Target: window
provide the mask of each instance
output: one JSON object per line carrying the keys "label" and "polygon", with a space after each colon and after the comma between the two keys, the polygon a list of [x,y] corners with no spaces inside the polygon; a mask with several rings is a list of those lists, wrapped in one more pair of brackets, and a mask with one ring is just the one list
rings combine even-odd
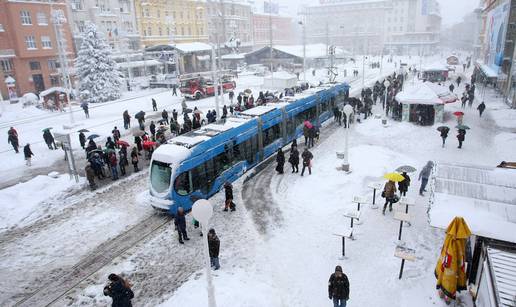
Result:
{"label": "window", "polygon": [[49,70],[53,70],[51,71],[58,69],[60,67],[60,63],[57,60],[53,59],[49,59],[48,62],[48,66]]}
{"label": "window", "polygon": [[27,11],[20,11],[21,24],[24,25],[32,25],[32,22],[30,13]]}
{"label": "window", "polygon": [[38,25],[48,25],[48,19],[44,12],[38,12],[37,15],[37,21]]}
{"label": "window", "polygon": [[72,0],[71,6],[73,10],[83,10],[83,0]]}
{"label": "window", "polygon": [[[171,169],[168,164],[161,162],[157,161],[153,161],[151,168],[151,177],[150,179],[152,188],[159,193],[163,193],[168,191],[170,183],[171,175]],[[181,176],[176,179],[176,191],[177,189],[177,183]],[[186,172],[181,175],[187,174]]]}
{"label": "window", "polygon": [[25,41],[27,48],[28,49],[37,49],[36,46],[35,40],[34,36],[27,36],[25,37]]}
{"label": "window", "polygon": [[[204,194],[208,193],[210,189],[210,187],[208,183],[208,176],[206,170],[206,163],[203,163],[192,169],[191,172],[193,186],[193,190],[195,191],[199,191]],[[209,181],[212,182],[212,180]]]}
{"label": "window", "polygon": [[263,132],[263,146],[265,147],[269,145],[281,137],[281,133],[280,124],[277,124],[267,129]]}
{"label": "window", "polygon": [[41,41],[43,50],[44,49],[51,49],[52,47],[52,45],[51,40],[49,36],[41,36]]}
{"label": "window", "polygon": [[33,61],[29,62],[30,69],[33,70],[41,70],[41,67],[40,62],[36,61]]}
{"label": "window", "polygon": [[[174,184],[175,191],[181,196],[185,196],[191,193],[192,192],[191,188],[192,186],[190,172],[184,172],[178,176],[175,181]],[[152,181],[152,175],[151,177],[151,183],[156,191],[158,191],[155,187],[153,182]],[[166,192],[165,188],[162,192]],[[165,186],[163,185],[162,189]],[[167,187],[168,189],[168,184]]]}
{"label": "window", "polygon": [[5,60],[0,60],[0,65],[3,71],[6,72],[11,72],[13,69],[13,64],[11,59],[3,59]]}
{"label": "window", "polygon": [[56,87],[56,86],[60,86],[60,80],[59,76],[50,76],[50,78],[51,86]]}

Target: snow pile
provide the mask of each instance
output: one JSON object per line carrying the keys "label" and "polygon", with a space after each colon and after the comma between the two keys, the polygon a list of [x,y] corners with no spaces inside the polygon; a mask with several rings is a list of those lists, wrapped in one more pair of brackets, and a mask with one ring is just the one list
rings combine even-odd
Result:
{"label": "snow pile", "polygon": [[29,181],[15,185],[6,189],[0,190],[0,198],[2,201],[0,208],[0,231],[9,228],[30,217],[40,206],[45,206],[44,201],[54,195],[62,192],[75,185],[75,181],[71,180],[69,175],[64,174],[55,178],[47,176],[38,176]]}
{"label": "snow pile", "polygon": [[77,73],[80,84],[79,88],[81,99],[87,103],[97,103],[115,100],[121,97],[121,80],[120,75],[116,67],[116,63],[112,58],[111,53],[111,49],[99,31],[98,33],[95,24],[89,24],[83,37],[83,41],[77,57],[76,66]]}

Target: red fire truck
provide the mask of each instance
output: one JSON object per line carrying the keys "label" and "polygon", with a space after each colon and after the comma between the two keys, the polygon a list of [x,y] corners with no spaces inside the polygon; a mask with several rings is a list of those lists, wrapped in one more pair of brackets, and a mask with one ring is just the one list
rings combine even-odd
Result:
{"label": "red fire truck", "polygon": [[[213,96],[215,92],[215,86],[213,80],[207,77],[201,75],[191,76],[183,75],[180,79],[180,90],[185,98],[198,100],[207,96]],[[219,91],[221,89],[225,92],[232,90],[237,86],[231,75],[224,75],[220,78]]]}

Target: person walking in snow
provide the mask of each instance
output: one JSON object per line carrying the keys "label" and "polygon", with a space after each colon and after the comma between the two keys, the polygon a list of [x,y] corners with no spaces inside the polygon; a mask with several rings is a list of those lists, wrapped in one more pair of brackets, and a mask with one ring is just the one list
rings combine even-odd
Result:
{"label": "person walking in snow", "polygon": [[448,136],[448,134],[449,130],[447,129],[443,129],[440,131],[440,135],[442,139],[442,146],[444,149],[446,139]]}
{"label": "person walking in snow", "polygon": [[173,84],[172,89],[172,94],[173,96],[177,96],[177,84]]}
{"label": "person walking in snow", "polygon": [[112,180],[114,181],[119,179],[117,167],[118,167],[118,163],[115,152],[110,152],[108,158],[112,176]]}
{"label": "person walking in snow", "polygon": [[277,152],[276,160],[277,164],[276,171],[279,173],[277,174],[282,174],[284,173],[284,169],[285,157],[283,152],[281,148],[279,148]]}
{"label": "person walking in snow", "polygon": [[346,307],[346,304],[349,299],[349,291],[350,293],[349,285],[349,281],[347,276],[343,272],[341,266],[336,266],[334,273],[330,275],[328,286],[328,295],[329,299],[333,301],[334,307]]}
{"label": "person walking in snow", "polygon": [[408,191],[408,187],[410,186],[410,180],[411,182],[410,176],[406,173],[408,172],[404,172],[401,174],[404,178],[405,179],[399,182],[398,183],[398,188],[400,192],[400,196],[406,196],[406,192]]}
{"label": "person walking in snow", "polygon": [[134,299],[134,294],[130,287],[129,283],[121,277],[115,274],[110,274],[108,277],[109,283],[105,286],[103,290],[103,295],[112,297],[112,307],[132,307],[131,299]]}
{"label": "person walking in snow", "polygon": [[174,108],[172,112],[172,117],[175,122],[177,122],[178,118],[178,113]]}
{"label": "person walking in snow", "polygon": [[458,142],[459,143],[458,148],[461,149],[462,147],[462,143],[464,142],[466,133],[466,130],[462,129],[459,129],[458,132],[457,136]]}
{"label": "person walking in snow", "polygon": [[116,144],[120,139],[121,138],[121,134],[119,128],[118,130],[117,126],[114,126],[114,130],[113,128],[112,133],[113,139],[117,148],[118,148],[118,144]]}
{"label": "person walking in snow", "polygon": [[482,117],[483,112],[485,111],[486,106],[483,100],[477,107],[477,109],[479,112],[480,117]]}
{"label": "person walking in snow", "polygon": [[126,129],[130,128],[130,121],[131,117],[128,112],[128,110],[125,110],[123,113],[123,115],[124,129],[128,130]]}
{"label": "person walking in snow", "polygon": [[384,204],[382,213],[385,215],[385,210],[386,212],[387,205],[389,205],[389,211],[392,211],[392,205],[394,201],[396,194],[396,186],[394,181],[390,180],[385,184],[384,188],[383,193],[382,193],[385,198],[385,202]]}
{"label": "person walking in snow", "polygon": [[432,161],[428,161],[424,168],[421,171],[419,175],[418,180],[421,181],[421,185],[419,190],[419,194],[422,196],[424,196],[423,192],[426,192],[426,186],[428,182],[433,166],[434,165]]}
{"label": "person walking in snow", "polygon": [[80,132],[79,135],[79,141],[82,148],[85,149],[86,139],[85,134],[82,132]]}
{"label": "person walking in snow", "polygon": [[458,76],[456,80],[457,84],[457,87],[460,87],[460,84],[462,80],[461,76]]}
{"label": "person walking in snow", "polygon": [[54,138],[50,131],[51,130],[46,129],[45,131],[44,129],[43,138],[44,140],[50,150],[56,149],[57,151],[57,146],[56,146]]}
{"label": "person walking in snow", "polygon": [[299,151],[297,150],[297,146],[292,146],[289,159],[288,162],[291,164],[292,168],[292,173],[298,173],[299,171],[298,164],[299,166]]}
{"label": "person walking in snow", "polygon": [[178,233],[179,242],[180,244],[184,244],[184,243],[183,239],[188,241],[189,240],[186,230],[186,222],[184,210],[182,207],[179,207],[176,215],[174,218],[174,223]]}
{"label": "person walking in snow", "polygon": [[212,228],[211,228],[208,233],[208,240],[209,254],[211,266],[214,270],[218,270],[220,268],[219,257],[220,245],[220,241],[214,229]]}
{"label": "person walking in snow", "polygon": [[449,88],[450,92],[454,93],[453,92],[455,87],[454,87],[453,83],[451,84],[450,84]]}
{"label": "person walking in snow", "polygon": [[463,108],[463,110],[466,106],[466,102],[468,101],[468,97],[466,92],[463,92],[463,94],[461,98],[461,108]]}
{"label": "person walking in snow", "polygon": [[313,159],[313,155],[305,146],[303,153],[302,152],[303,166],[301,176],[303,176],[306,168],[308,168],[309,173],[311,176],[311,160]]}
{"label": "person walking in snow", "polygon": [[85,114],[86,119],[87,118],[91,117],[89,115],[89,107],[87,103],[86,103],[82,105],[83,110]]}
{"label": "person walking in snow", "polygon": [[107,149],[111,149],[114,150],[115,148],[115,144],[111,138],[112,137],[107,137],[107,140],[105,146]]}
{"label": "person walking in snow", "polygon": [[156,126],[154,122],[155,121],[151,121],[149,128],[151,133],[152,138],[155,139],[156,130]]}
{"label": "person walking in snow", "polygon": [[8,144],[11,144],[16,153],[19,153],[19,141],[17,132],[13,127],[9,127],[11,128],[8,131]]}
{"label": "person walking in snow", "polygon": [[224,185],[225,193],[225,206],[224,211],[228,211],[229,208],[231,211],[235,211],[236,210],[235,205],[233,201],[233,188],[230,182],[226,182]]}
{"label": "person walking in snow", "polygon": [[[121,175],[124,176],[126,175],[126,171],[125,166],[127,166],[128,165],[127,152],[126,150],[120,150],[119,153],[119,164]],[[124,146],[122,146],[122,148],[127,148]]]}
{"label": "person walking in snow", "polygon": [[158,111],[156,100],[154,98],[150,99],[152,100],[152,105],[153,111]]}
{"label": "person walking in snow", "polygon": [[164,109],[162,112],[162,118],[167,124],[168,126],[169,124],[169,117],[168,112]]}
{"label": "person walking in snow", "polygon": [[138,172],[139,170],[138,166],[139,158],[139,154],[137,148],[138,147],[133,147],[132,151],[131,152],[131,163],[133,164],[134,172]]}
{"label": "person walking in snow", "polygon": [[96,188],[95,179],[95,172],[92,167],[90,162],[87,162],[85,168],[86,177],[88,181],[90,189],[93,190],[97,189]]}
{"label": "person walking in snow", "polygon": [[31,157],[34,156],[33,152],[31,150],[30,145],[28,142],[24,147],[23,152],[24,150],[24,157],[26,161],[26,165],[29,166],[31,166]]}

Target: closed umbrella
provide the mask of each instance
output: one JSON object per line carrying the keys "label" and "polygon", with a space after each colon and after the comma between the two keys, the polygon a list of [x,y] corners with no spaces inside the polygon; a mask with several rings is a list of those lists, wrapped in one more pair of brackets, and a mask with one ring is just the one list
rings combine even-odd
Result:
{"label": "closed umbrella", "polygon": [[466,244],[471,232],[465,220],[461,217],[455,217],[446,230],[446,237],[434,272],[437,279],[437,288],[446,301],[449,301],[456,298],[456,292],[468,289],[467,288],[466,267],[465,263],[466,257]]}
{"label": "closed umbrella", "polygon": [[87,139],[92,140],[101,136],[97,134],[92,134],[88,136]]}
{"label": "closed umbrella", "polygon": [[416,171],[417,169],[414,167],[408,165],[404,165],[399,167],[395,170],[398,172],[403,172],[412,173]]}
{"label": "closed umbrella", "polygon": [[384,178],[391,181],[398,182],[402,181],[406,178],[405,177],[398,173],[396,173],[392,172],[394,173],[388,173],[384,175]]}

